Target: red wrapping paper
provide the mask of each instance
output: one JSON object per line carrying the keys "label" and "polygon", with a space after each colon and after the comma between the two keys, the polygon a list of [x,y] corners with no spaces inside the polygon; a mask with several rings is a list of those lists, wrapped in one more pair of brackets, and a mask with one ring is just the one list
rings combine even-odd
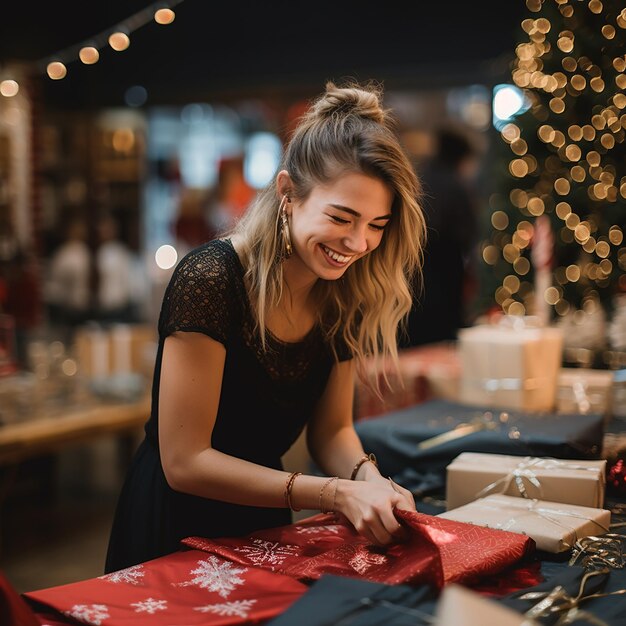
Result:
{"label": "red wrapping paper", "polygon": [[140,623],[156,626],[222,626],[267,620],[284,611],[307,590],[306,586],[292,578],[257,568],[245,567],[224,560],[215,555],[195,550],[185,550],[104,576],[83,581],[24,594],[29,599],[42,604],[68,618],[68,623],[82,623],[94,626],[135,626]]}
{"label": "red wrapping paper", "polygon": [[391,584],[426,584],[439,588],[450,582],[462,582],[469,585],[483,577],[498,573],[518,561],[534,549],[534,542],[526,536],[499,530],[494,530],[417,513],[396,510],[397,517],[409,531],[407,541],[382,548],[370,545],[350,525],[334,515],[317,515],[296,524],[259,531],[242,538],[207,539],[195,537],[185,539],[183,543],[193,548],[203,550],[242,565],[258,567],[306,581],[314,580],[325,574],[358,577],[375,582]]}

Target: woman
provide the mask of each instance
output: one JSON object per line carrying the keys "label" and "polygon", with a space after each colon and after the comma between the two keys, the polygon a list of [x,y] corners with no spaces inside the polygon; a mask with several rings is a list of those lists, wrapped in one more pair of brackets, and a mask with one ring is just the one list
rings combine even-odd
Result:
{"label": "woman", "polygon": [[[152,415],[122,492],[110,540],[106,571],[120,569],[176,550],[184,536],[234,536],[290,522],[290,509],[319,509],[343,514],[364,537],[380,546],[394,541],[400,528],[393,514],[394,507],[415,510],[412,494],[381,477],[373,458],[365,454],[352,425],[353,381],[356,363],[371,355],[397,357],[395,340],[398,324],[411,307],[410,275],[419,265],[424,228],[415,175],[393,132],[376,90],[354,86],[339,88],[329,82],[325,93],[314,103],[293,134],[274,182],[262,191],[228,238],[212,241],[189,253],[177,267],[165,295],[159,323],[160,340],[155,369]],[[309,453],[329,478],[284,473],[279,460],[306,426]]]}

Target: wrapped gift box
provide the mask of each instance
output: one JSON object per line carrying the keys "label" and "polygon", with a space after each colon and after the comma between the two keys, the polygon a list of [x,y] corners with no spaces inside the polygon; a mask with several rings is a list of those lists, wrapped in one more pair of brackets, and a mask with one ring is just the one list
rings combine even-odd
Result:
{"label": "wrapped gift box", "polygon": [[514,411],[501,411],[489,406],[477,407],[440,400],[431,401],[370,420],[355,423],[355,427],[365,450],[376,454],[383,475],[390,475],[398,482],[416,493],[438,493],[444,491],[447,467],[455,457],[465,451],[523,456],[545,456],[569,459],[597,459],[602,449],[604,427],[602,415],[576,414],[563,415],[548,413],[540,415]]}
{"label": "wrapped gift box", "polygon": [[509,568],[534,551],[534,544],[528,537],[482,528],[437,517],[403,510],[396,510],[395,514],[407,532],[406,540],[383,547],[373,546],[363,537],[357,534],[353,526],[341,516],[324,514],[316,515],[291,525],[257,531],[246,537],[222,538],[215,539],[192,537],[183,540],[183,544],[194,549],[199,549],[244,567],[257,567],[292,576],[303,582],[310,582],[328,574],[355,577],[370,581],[390,584],[427,585],[437,589],[450,582],[471,584]]}
{"label": "wrapped gift box", "polygon": [[602,507],[604,502],[606,460],[590,461],[514,456],[465,452],[454,459],[447,469],[446,499],[448,511],[485,496],[495,494],[532,498],[595,508]]}
{"label": "wrapped gift box", "polygon": [[462,371],[460,400],[465,403],[475,405],[491,404],[495,407],[535,411],[551,411],[555,405],[557,377],[562,355],[562,330],[554,328],[534,328],[521,325],[481,325],[459,330],[459,349]]}
{"label": "wrapped gift box", "polygon": [[606,370],[599,370],[584,368],[563,368],[559,371],[557,387],[557,411],[561,413],[594,413],[603,414],[607,423],[611,417],[614,372]]}
{"label": "wrapped gift box", "polygon": [[531,500],[503,495],[491,495],[439,515],[442,518],[526,535],[535,540],[538,549],[556,553],[565,551],[571,548],[577,540],[587,536],[607,533],[610,525],[610,511],[601,509],[539,500]]}

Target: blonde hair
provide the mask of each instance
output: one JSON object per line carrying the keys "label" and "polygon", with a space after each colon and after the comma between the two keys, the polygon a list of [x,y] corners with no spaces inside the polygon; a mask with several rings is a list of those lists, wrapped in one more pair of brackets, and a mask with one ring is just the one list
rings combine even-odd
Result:
{"label": "blonde hair", "polygon": [[[418,202],[420,187],[413,169],[393,130],[393,122],[388,112],[381,107],[382,91],[376,86],[351,84],[341,88],[329,81],[324,92],[310,107],[301,119],[286,148],[280,168],[288,172],[291,179],[290,195],[300,201],[306,200],[314,185],[327,183],[346,173],[360,173],[379,179],[389,187],[393,194],[392,215],[378,247],[349,267],[338,281],[318,280],[313,289],[321,327],[336,357],[338,342],[343,341],[356,359],[359,372],[363,377],[364,358],[373,356],[375,363],[380,363],[380,357],[389,357],[397,365],[397,331],[412,306],[411,284],[414,272],[420,272],[425,231],[424,217]],[[246,282],[257,319],[258,330],[265,347],[265,316],[270,308],[280,303],[283,285],[281,255],[283,245],[279,221],[280,199],[275,179],[258,196],[230,234],[237,237],[239,251],[246,267]]]}

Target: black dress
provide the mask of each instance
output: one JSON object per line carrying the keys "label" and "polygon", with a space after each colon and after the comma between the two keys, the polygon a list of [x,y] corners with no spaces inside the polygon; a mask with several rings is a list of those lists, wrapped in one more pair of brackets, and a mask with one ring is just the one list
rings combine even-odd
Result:
{"label": "black dress", "polygon": [[[225,345],[226,355],[220,399],[212,439],[212,446],[221,452],[272,468],[281,469],[281,457],[301,433],[326,385],[335,358],[317,325],[300,343],[284,343],[268,333],[268,351],[263,351],[258,333],[254,333],[254,321],[244,282],[244,270],[230,240],[214,240],[192,251],[179,263],[166,290],[159,321],[159,341],[153,382],[151,415],[145,427],[145,437],[132,462],[119,499],[111,533],[105,569],[110,572],[177,551],[180,540],[188,536],[218,537],[244,535],[254,530],[291,523],[288,509],[242,506],[185,494],[169,488],[160,461],[158,438],[159,386],[164,340],[175,331],[201,332]],[[339,360],[351,358],[346,349],[338,347]]]}

